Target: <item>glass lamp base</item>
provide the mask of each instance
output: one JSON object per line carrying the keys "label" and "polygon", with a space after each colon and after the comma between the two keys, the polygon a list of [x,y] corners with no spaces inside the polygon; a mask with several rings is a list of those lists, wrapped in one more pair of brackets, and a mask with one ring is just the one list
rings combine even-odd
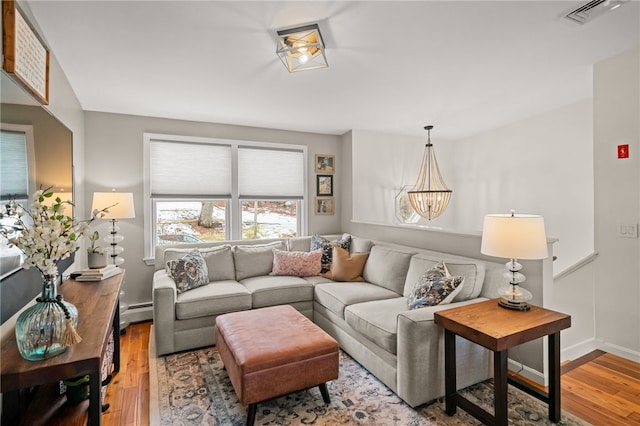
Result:
{"label": "glass lamp base", "polygon": [[526,311],[530,310],[530,306],[527,302],[521,301],[514,301],[506,299],[500,299],[498,303],[500,306],[505,308],[522,311]]}
{"label": "glass lamp base", "polygon": [[498,288],[497,293],[500,298],[499,305],[506,308],[523,311],[527,311],[531,308],[527,302],[532,299],[532,294],[527,290],[513,283],[511,283]]}

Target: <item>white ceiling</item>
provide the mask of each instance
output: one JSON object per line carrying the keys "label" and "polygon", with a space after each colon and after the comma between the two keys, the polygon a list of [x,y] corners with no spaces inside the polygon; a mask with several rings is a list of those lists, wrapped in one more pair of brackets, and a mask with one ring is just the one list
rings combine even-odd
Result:
{"label": "white ceiling", "polygon": [[[454,139],[464,137],[587,98],[592,96],[592,67],[593,63],[640,45],[640,3],[635,0],[583,26],[562,19],[563,14],[587,1],[482,1],[346,2],[92,1],[30,1],[29,6],[84,109],[89,110],[335,134],[354,129],[406,135],[423,135],[425,124],[434,124],[439,138]],[[319,23],[325,41],[329,68],[289,74],[275,53],[277,29],[308,23]]]}

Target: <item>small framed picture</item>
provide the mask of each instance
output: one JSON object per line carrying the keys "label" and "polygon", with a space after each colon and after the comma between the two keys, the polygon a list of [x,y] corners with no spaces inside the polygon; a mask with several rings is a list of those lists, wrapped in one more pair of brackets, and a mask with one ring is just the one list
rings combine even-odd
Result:
{"label": "small framed picture", "polygon": [[317,196],[333,196],[333,175],[317,175]]}
{"label": "small framed picture", "polygon": [[315,154],[315,172],[320,173],[335,174],[335,155],[331,155]]}
{"label": "small framed picture", "polygon": [[315,197],[315,213],[318,215],[333,215],[335,210],[334,201],[334,197]]}

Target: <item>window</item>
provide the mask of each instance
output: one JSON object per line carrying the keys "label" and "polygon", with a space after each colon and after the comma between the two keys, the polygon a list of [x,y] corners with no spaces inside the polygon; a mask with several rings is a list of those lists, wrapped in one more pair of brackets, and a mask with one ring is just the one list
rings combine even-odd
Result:
{"label": "window", "polygon": [[194,242],[287,237],[305,234],[306,223],[303,208],[306,197],[306,150],[304,146],[150,134],[145,134],[144,140],[145,158],[145,196],[148,201],[145,206],[145,235],[148,258],[153,257],[156,245]]}
{"label": "window", "polygon": [[29,195],[34,189],[35,184],[33,176],[34,174],[34,158],[33,131],[31,126],[19,125],[12,125],[3,123],[0,132],[0,199],[5,200],[27,200]]}

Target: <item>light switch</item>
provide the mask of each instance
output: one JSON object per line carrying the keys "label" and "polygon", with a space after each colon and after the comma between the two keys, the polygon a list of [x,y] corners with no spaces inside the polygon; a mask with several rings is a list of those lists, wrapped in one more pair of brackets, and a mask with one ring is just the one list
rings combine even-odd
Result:
{"label": "light switch", "polygon": [[637,224],[619,224],[618,227],[618,236],[622,237],[631,238],[637,238],[638,236],[638,228]]}

